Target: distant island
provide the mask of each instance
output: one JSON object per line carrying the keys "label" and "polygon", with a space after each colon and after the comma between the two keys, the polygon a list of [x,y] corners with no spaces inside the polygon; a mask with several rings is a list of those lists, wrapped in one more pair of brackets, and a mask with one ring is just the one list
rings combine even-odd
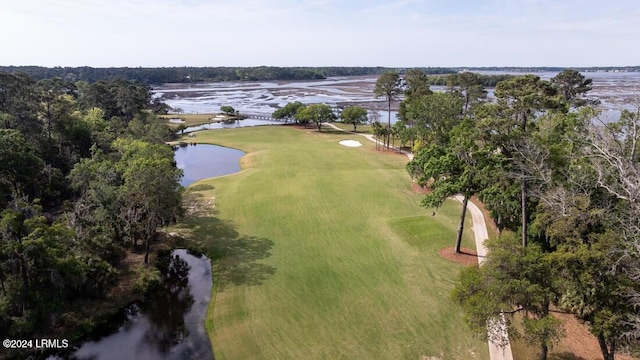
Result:
{"label": "distant island", "polygon": [[[123,79],[131,81],[138,81],[149,84],[214,82],[227,81],[263,81],[286,80],[321,80],[329,77],[378,75],[389,70],[393,70],[403,73],[408,67],[397,68],[383,67],[274,67],[270,66],[248,67],[122,67],[96,68],[87,66],[81,67],[4,66],[0,66],[0,72],[13,73],[24,73],[37,80],[57,77],[69,82],[85,81],[90,83],[100,80]],[[539,72],[560,72],[567,67],[417,67],[428,75],[441,75],[467,71],[489,71],[534,73]],[[627,66],[623,67],[576,67],[570,68],[582,72],[640,72],[640,66]]]}

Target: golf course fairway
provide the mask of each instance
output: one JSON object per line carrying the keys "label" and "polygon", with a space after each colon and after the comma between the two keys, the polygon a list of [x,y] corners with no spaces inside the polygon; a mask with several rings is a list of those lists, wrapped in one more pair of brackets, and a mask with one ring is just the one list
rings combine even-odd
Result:
{"label": "golf course fairway", "polygon": [[[375,151],[375,144],[362,137],[328,129],[321,131],[290,126],[267,126],[200,132],[187,141],[221,145],[240,149],[248,154],[241,160],[242,172],[196,182],[184,193],[189,212],[175,229],[188,241],[196,243],[213,261],[214,288],[206,323],[216,358],[229,360],[248,359],[415,359],[488,359],[487,343],[474,338],[464,325],[461,309],[449,299],[460,265],[438,257],[437,250],[454,245],[460,204],[449,200],[431,217],[432,211],[419,206],[423,195],[414,192],[405,167],[408,158],[390,151]],[[338,144],[343,139],[359,140],[364,146],[350,148]],[[466,230],[463,246],[474,248],[470,230]]]}

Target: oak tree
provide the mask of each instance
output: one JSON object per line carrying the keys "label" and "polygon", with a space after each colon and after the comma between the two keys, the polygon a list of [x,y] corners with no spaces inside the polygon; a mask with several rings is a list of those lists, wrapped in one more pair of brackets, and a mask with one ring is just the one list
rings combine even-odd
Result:
{"label": "oak tree", "polygon": [[351,124],[353,125],[354,129],[353,131],[356,132],[358,124],[364,124],[368,121],[367,112],[364,108],[357,106],[352,106],[344,109],[340,117],[341,117],[344,123]]}

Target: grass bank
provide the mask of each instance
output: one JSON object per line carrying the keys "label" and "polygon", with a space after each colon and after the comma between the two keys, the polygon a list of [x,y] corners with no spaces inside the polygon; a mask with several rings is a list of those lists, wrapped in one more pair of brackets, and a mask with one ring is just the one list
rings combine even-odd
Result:
{"label": "grass bank", "polygon": [[[189,214],[177,228],[188,240],[196,242],[214,261],[214,296],[206,322],[217,359],[417,359],[424,355],[445,359],[488,359],[487,344],[473,338],[464,328],[461,310],[448,297],[460,265],[437,257],[437,249],[453,245],[459,207],[457,202],[447,202],[434,217],[419,205],[422,196],[413,192],[405,169],[406,157],[392,152],[377,152],[373,143],[365,141],[362,147],[348,148],[337,144],[346,134],[337,132],[320,132],[292,127],[259,127],[201,132],[189,140],[238,148],[248,152],[242,161],[243,171],[234,175],[197,182],[189,188],[186,197],[191,206]],[[469,230],[465,235],[465,246],[473,247]]]}
{"label": "grass bank", "polygon": [[[372,126],[368,124],[358,124],[356,130],[357,128],[357,133],[371,134],[372,132]],[[353,125],[351,124],[339,122],[334,122],[333,124],[338,127],[344,130],[351,132],[353,132]]]}
{"label": "grass bank", "polygon": [[[215,122],[220,122],[228,120],[236,119],[236,117],[227,115],[219,114],[214,114],[180,114],[158,115],[158,118],[165,120],[167,125],[176,128],[181,124],[187,127],[200,125],[207,124]],[[170,122],[169,119],[180,119],[185,122],[180,123]]]}

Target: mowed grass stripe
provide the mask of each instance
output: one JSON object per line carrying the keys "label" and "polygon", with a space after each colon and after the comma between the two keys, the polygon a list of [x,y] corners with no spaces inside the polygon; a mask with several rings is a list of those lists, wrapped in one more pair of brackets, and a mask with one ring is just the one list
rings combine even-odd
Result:
{"label": "mowed grass stripe", "polygon": [[[198,182],[189,195],[215,199],[214,217],[188,218],[183,227],[215,260],[219,284],[209,324],[217,358],[237,359],[419,359],[421,355],[438,356],[445,353],[447,359],[488,359],[486,344],[476,340],[464,329],[460,309],[450,301],[448,295],[459,266],[438,257],[437,250],[453,244],[459,205],[454,202],[445,204],[435,217],[425,216],[426,210],[418,206],[422,196],[410,192],[410,179],[405,170],[406,157],[376,151],[373,143],[364,142],[361,148],[345,148],[337,143],[345,134],[280,127],[263,127],[198,133],[197,141],[229,146],[250,152],[250,166],[239,174]],[[425,245],[413,237],[422,237]]]}

